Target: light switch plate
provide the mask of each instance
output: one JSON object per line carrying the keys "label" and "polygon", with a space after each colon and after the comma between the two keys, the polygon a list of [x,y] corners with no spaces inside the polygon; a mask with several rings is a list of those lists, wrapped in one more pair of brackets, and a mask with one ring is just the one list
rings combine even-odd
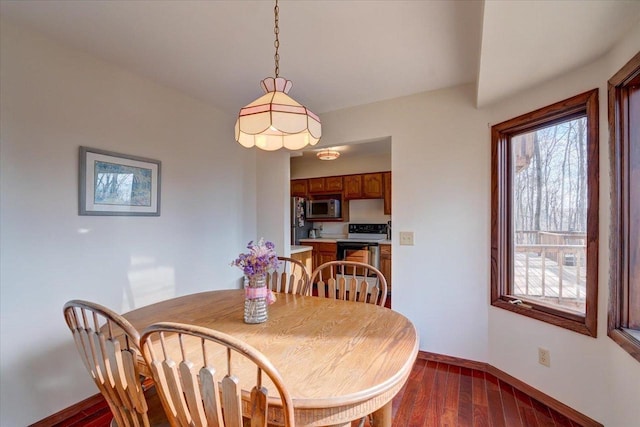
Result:
{"label": "light switch plate", "polygon": [[412,232],[400,232],[399,235],[400,241],[400,245],[414,245],[414,233]]}

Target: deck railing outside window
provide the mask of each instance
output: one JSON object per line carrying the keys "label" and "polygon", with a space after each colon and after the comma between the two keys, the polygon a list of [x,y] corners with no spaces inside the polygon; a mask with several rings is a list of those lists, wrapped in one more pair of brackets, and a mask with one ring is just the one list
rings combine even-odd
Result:
{"label": "deck railing outside window", "polygon": [[535,299],[539,302],[560,306],[584,313],[586,293],[585,254],[586,256],[585,233],[565,231],[557,232],[535,231],[520,230],[515,233],[515,251],[513,296]]}

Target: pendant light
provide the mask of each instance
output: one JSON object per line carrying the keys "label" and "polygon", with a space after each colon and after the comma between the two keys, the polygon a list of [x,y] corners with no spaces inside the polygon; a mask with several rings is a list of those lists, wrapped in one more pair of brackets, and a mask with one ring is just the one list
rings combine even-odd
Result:
{"label": "pendant light", "polygon": [[241,109],[235,125],[235,140],[245,147],[250,148],[254,146],[267,151],[274,151],[284,147],[290,150],[297,150],[309,145],[316,145],[321,137],[321,125],[319,117],[290,97],[288,93],[292,86],[292,82],[279,76],[279,11],[278,0],[276,0],[274,9],[275,21],[274,31],[275,35],[275,77],[267,77],[260,83],[265,94]]}

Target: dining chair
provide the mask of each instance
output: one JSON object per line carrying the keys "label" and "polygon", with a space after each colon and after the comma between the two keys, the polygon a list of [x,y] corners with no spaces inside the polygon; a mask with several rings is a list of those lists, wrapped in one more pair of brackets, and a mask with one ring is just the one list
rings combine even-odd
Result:
{"label": "dining chair", "polygon": [[144,389],[135,361],[140,354],[140,337],[136,329],[125,318],[105,307],[91,302],[79,300],[71,300],[64,305],[63,313],[67,324],[72,333],[78,351],[84,364],[107,403],[114,417],[110,425],[119,427],[138,426],[170,426],[155,387]]}
{"label": "dining chair", "polygon": [[[252,427],[266,427],[269,422],[290,427],[295,426],[292,400],[278,371],[264,355],[248,344],[227,334],[199,326],[167,322],[150,325],[142,332],[141,343],[143,355],[150,368],[161,398],[178,426],[212,426],[243,427],[243,406],[246,417],[244,422]],[[270,419],[269,405],[276,405],[282,408],[283,420]],[[235,374],[240,366],[244,372],[255,372],[243,378],[243,385]],[[275,386],[275,394],[269,395],[266,384]]]}
{"label": "dining chair", "polygon": [[279,268],[273,272],[267,275],[267,287],[273,291],[278,292],[294,294],[303,294],[307,288],[310,275],[305,265],[300,261],[292,258],[278,256]]}
{"label": "dining chair", "polygon": [[306,295],[311,295],[311,287],[316,284],[319,297],[329,298],[376,304],[384,307],[387,296],[387,282],[381,271],[365,262],[343,261],[332,261],[319,265],[312,273]]}

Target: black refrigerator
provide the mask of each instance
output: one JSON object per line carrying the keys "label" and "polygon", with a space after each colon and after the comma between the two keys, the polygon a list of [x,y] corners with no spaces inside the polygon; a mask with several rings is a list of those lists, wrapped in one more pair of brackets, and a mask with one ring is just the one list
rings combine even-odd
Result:
{"label": "black refrigerator", "polygon": [[309,238],[309,232],[313,227],[313,223],[306,220],[305,213],[305,199],[301,197],[291,197],[291,245],[300,245],[300,238]]}

